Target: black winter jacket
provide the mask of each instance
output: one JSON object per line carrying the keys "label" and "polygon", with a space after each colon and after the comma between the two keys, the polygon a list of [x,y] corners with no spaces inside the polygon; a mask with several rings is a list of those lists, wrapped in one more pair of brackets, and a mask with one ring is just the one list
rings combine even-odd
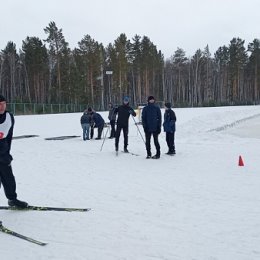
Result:
{"label": "black winter jacket", "polygon": [[1,132],[0,135],[0,163],[9,165],[11,162],[13,158],[12,157],[10,154],[12,138],[13,136],[14,118],[13,114],[6,111],[4,114],[0,114],[0,124],[2,124],[5,122],[7,115],[7,113],[9,113],[9,114],[11,118],[11,124],[10,128],[6,137],[4,135],[3,137]]}
{"label": "black winter jacket", "polygon": [[130,104],[124,104],[115,109],[115,114],[118,114],[117,125],[119,125],[121,127],[128,127],[129,122],[129,118],[130,114],[134,116],[135,117],[136,115],[135,111],[128,105]]}

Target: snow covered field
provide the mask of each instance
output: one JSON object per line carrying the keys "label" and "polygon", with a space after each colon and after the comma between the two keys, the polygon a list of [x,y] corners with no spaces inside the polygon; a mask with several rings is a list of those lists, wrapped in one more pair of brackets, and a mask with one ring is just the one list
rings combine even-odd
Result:
{"label": "snow covered field", "polygon": [[[162,155],[160,160],[146,160],[144,143],[130,117],[129,150],[141,156],[121,153],[116,158],[114,150],[114,140],[107,139],[101,152],[102,140],[83,141],[81,137],[62,141],[48,141],[43,138],[66,135],[81,135],[80,113],[70,114],[27,116],[17,116],[14,135],[35,134],[40,136],[34,138],[14,140],[12,145],[13,167],[17,182],[18,197],[33,205],[75,207],[92,207],[91,211],[83,213],[71,212],[0,211],[0,220],[9,228],[49,244],[45,247],[41,247],[0,232],[0,260],[66,259],[109,260],[205,260],[249,260],[260,259],[260,106],[205,108],[189,108],[175,109],[177,120],[176,145],[177,156],[171,157],[164,154],[167,150],[164,132],[160,136],[160,140]],[[1,188],[0,205],[6,205],[6,199]],[[239,154],[244,159],[245,167],[239,167],[238,163]],[[107,112],[102,112],[103,117],[107,122]],[[123,141],[121,135],[120,144],[122,151]]]}

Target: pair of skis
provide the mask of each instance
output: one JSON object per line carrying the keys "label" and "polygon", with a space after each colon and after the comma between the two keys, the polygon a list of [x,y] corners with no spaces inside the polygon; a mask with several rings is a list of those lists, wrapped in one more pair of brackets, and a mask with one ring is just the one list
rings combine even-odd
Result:
{"label": "pair of skis", "polygon": [[[91,210],[91,208],[71,208],[51,207],[33,206],[29,206],[25,208],[21,208],[5,206],[0,206],[0,210],[14,210],[25,211],[29,210],[44,211],[58,211],[77,212],[86,212]],[[43,246],[47,245],[48,244],[40,241],[39,241],[27,236],[25,236],[10,229],[4,226],[3,225],[1,220],[0,222],[0,231],[6,234],[8,234],[38,245]]]}

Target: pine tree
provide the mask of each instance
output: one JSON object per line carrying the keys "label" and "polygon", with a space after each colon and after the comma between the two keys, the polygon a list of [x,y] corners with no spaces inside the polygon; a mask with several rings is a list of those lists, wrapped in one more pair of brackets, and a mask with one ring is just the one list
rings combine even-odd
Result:
{"label": "pine tree", "polygon": [[[49,53],[50,81],[50,88],[55,90],[54,91],[55,95],[55,100],[56,100],[60,103],[62,100],[62,82],[61,75],[62,71],[61,64],[63,55],[68,57],[68,43],[66,42],[62,32],[62,29],[58,29],[58,28],[55,23],[56,22],[50,22],[48,26],[44,29],[44,32],[49,35],[45,41],[50,44],[49,45],[50,49]],[[55,70],[56,68],[56,72],[55,74]]]}
{"label": "pine tree", "polygon": [[23,43],[22,47],[24,58],[24,64],[26,68],[26,73],[25,77],[28,78],[30,93],[29,97],[32,97],[33,102],[38,103],[42,103],[47,102],[48,82],[48,55],[47,50],[40,39],[36,37],[27,37]]}
{"label": "pine tree", "polygon": [[85,87],[84,89],[85,95],[89,95],[91,97],[89,101],[93,107],[96,103],[100,103],[100,99],[98,98],[101,94],[101,86],[100,79],[101,71],[101,67],[103,63],[103,46],[93,39],[88,35],[87,35],[78,43],[79,47],[79,53],[81,54],[83,61],[85,80]]}
{"label": "pine tree", "polygon": [[253,87],[252,92],[252,100],[255,102],[259,102],[260,96],[260,40],[258,39],[254,39],[253,42],[248,44],[248,51],[252,53],[251,54],[249,58],[249,62],[250,78],[252,82]]}
{"label": "pine tree", "polygon": [[17,93],[16,82],[16,77],[17,71],[16,69],[19,63],[19,57],[16,50],[16,44],[12,42],[8,42],[6,47],[1,53],[2,58],[1,73],[1,90],[3,87],[3,91],[2,93],[6,96],[9,101],[10,102],[14,102],[17,96],[16,91]]}
{"label": "pine tree", "polygon": [[230,99],[231,97],[231,102],[237,102],[242,101],[243,93],[243,75],[244,71],[243,70],[246,64],[248,58],[246,52],[246,50],[244,46],[244,41],[239,38],[234,38],[230,41],[229,50],[229,58],[230,56],[229,65],[229,69],[231,88],[231,92]]}

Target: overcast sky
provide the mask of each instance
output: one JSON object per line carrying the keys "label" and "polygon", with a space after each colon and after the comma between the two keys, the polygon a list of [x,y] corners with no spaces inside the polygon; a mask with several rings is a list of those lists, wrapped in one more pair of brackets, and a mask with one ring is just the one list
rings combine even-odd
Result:
{"label": "overcast sky", "polygon": [[10,0],[1,0],[0,29],[0,50],[4,49],[8,41],[13,41],[19,50],[22,45],[22,41],[28,36],[35,36],[45,40],[47,36],[44,32],[44,28],[53,20],[59,29],[62,29],[65,39],[71,48],[77,47],[77,43],[87,34],[106,47],[108,43],[112,43],[121,33],[125,33],[128,39],[132,39],[135,34],[148,36],[153,43],[164,54],[165,58],[169,58],[175,52],[178,47],[184,49],[187,56],[193,55],[197,49],[204,49],[208,43],[212,55],[220,46],[227,45],[234,36],[245,40],[246,46],[256,38],[260,39],[260,0],[73,0]]}

